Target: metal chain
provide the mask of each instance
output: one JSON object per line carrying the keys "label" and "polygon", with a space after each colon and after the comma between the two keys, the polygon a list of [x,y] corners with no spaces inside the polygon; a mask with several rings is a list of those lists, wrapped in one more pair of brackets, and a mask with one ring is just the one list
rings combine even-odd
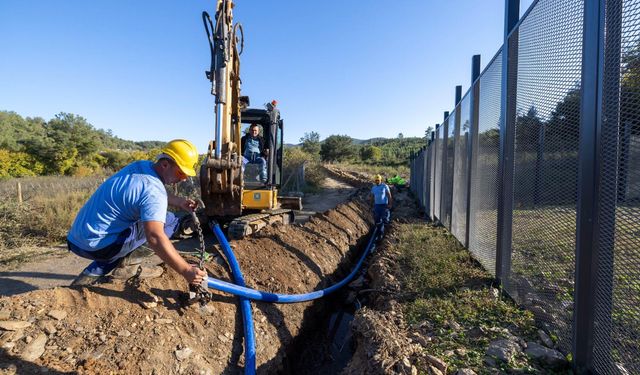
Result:
{"label": "metal chain", "polygon": [[192,211],[191,213],[194,225],[195,225],[199,240],[200,248],[200,252],[199,257],[200,259],[199,264],[199,268],[203,270],[204,270],[205,254],[205,246],[203,232],[199,220],[195,211]]}

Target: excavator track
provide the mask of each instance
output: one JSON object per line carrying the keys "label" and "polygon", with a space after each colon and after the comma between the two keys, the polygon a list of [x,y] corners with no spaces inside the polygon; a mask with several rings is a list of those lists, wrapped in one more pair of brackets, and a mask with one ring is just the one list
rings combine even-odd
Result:
{"label": "excavator track", "polygon": [[236,218],[229,223],[228,230],[228,237],[231,239],[240,239],[244,237],[255,233],[266,226],[278,222],[285,224],[291,224],[294,220],[294,215],[293,210],[287,209],[276,209],[272,210],[266,210],[260,213],[246,215]]}

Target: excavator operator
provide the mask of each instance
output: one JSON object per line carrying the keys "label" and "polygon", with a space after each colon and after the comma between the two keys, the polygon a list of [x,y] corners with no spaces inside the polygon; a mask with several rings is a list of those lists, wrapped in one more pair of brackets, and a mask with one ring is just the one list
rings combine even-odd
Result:
{"label": "excavator operator", "polygon": [[[131,256],[134,251],[146,242],[163,261],[186,279],[190,284],[200,284],[207,275],[204,271],[186,262],[177,252],[170,239],[180,223],[173,213],[167,211],[168,205],[190,212],[198,206],[194,200],[167,194],[164,184],[174,184],[184,180],[189,176],[195,176],[194,164],[198,161],[198,154],[194,145],[189,141],[178,139],[169,142],[162,150],[155,163],[151,161],[136,161],[128,165],[105,181],[88,200],[78,213],[67,236],[68,249],[80,257],[94,260],[70,285],[90,285],[99,282],[109,273],[115,278],[128,278],[134,276],[138,270],[142,259]],[[149,278],[161,276],[163,269],[157,266],[152,268],[143,268],[137,275],[141,278]]]}
{"label": "excavator operator", "polygon": [[265,157],[268,155],[269,149],[265,147],[265,143],[264,139],[260,134],[260,130],[258,124],[251,124],[248,133],[242,137],[241,142],[243,153],[243,165],[250,164],[256,164],[260,167],[259,179],[263,184],[267,179],[267,163]]}

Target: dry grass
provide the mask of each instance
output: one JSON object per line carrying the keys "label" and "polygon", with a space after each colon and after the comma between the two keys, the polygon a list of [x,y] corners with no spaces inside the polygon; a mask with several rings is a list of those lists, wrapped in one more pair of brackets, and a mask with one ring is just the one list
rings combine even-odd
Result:
{"label": "dry grass", "polygon": [[92,193],[92,191],[70,191],[68,192],[58,192],[48,195],[36,195],[22,204],[11,201],[0,202],[0,266],[6,267],[27,261],[37,256],[51,253],[51,247],[64,243],[69,228],[77,212]]}

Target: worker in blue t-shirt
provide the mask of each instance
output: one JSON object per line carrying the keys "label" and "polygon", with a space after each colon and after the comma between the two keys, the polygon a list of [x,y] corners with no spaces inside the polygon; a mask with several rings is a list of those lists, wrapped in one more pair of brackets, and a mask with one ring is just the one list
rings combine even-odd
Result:
{"label": "worker in blue t-shirt", "polygon": [[[138,269],[136,263],[141,263],[141,259],[133,259],[130,254],[146,242],[165,263],[185,278],[190,284],[201,284],[207,273],[186,262],[177,251],[170,240],[179,223],[178,219],[166,209],[168,205],[190,212],[196,208],[197,204],[194,200],[167,194],[164,184],[174,184],[196,175],[194,168],[199,156],[194,145],[186,140],[177,139],[170,142],[163,148],[156,162],[148,161],[136,161],[128,165],[102,183],[78,213],[67,236],[67,242],[69,250],[79,256],[93,260],[72,283],[72,285],[92,285],[110,273],[115,278],[120,270],[123,279],[134,275],[126,273],[133,268]],[[160,266],[152,268],[143,268],[141,277],[156,277],[161,275],[163,270]]]}
{"label": "worker in blue t-shirt", "polygon": [[378,238],[382,238],[384,234],[384,225],[390,223],[390,212],[389,210],[392,206],[392,197],[390,189],[385,183],[382,183],[382,176],[377,174],[374,178],[374,184],[371,189],[371,199],[373,206],[374,219],[375,223],[378,228]]}

